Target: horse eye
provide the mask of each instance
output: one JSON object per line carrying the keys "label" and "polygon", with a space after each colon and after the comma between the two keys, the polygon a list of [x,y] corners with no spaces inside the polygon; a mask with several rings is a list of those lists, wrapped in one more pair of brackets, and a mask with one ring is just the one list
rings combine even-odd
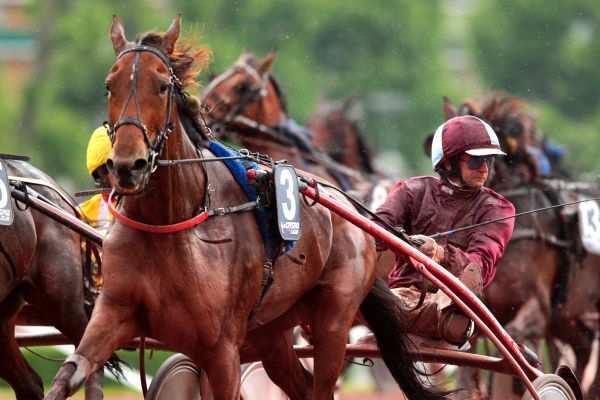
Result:
{"label": "horse eye", "polygon": [[235,87],[235,91],[240,95],[243,95],[249,92],[250,90],[250,84],[247,82],[242,82]]}
{"label": "horse eye", "polygon": [[159,88],[159,93],[162,95],[166,94],[170,86],[170,84],[166,82],[161,82]]}

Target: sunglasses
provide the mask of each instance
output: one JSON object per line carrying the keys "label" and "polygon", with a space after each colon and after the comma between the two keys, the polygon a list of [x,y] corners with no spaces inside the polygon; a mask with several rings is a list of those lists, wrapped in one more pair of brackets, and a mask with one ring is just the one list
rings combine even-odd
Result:
{"label": "sunglasses", "polygon": [[479,157],[475,156],[471,156],[467,159],[464,159],[468,168],[472,170],[476,170],[480,169],[483,165],[484,163],[487,164],[487,167],[490,168],[492,167],[494,161],[494,157],[492,156],[485,156]]}

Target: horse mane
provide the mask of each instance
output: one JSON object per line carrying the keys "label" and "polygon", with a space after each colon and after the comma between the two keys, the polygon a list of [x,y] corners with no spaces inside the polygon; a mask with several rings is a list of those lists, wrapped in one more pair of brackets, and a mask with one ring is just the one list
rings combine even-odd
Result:
{"label": "horse mane", "polygon": [[523,119],[526,114],[525,110],[527,103],[522,99],[502,93],[495,93],[485,102],[481,109],[480,117],[489,122],[497,133],[507,135],[516,138],[520,137],[523,133],[524,129],[523,123]]}
{"label": "horse mane", "polygon": [[361,157],[361,163],[364,169],[368,173],[373,174],[376,172],[373,165],[372,156],[372,152],[360,130],[354,123],[357,134],[357,139],[360,153]]}
{"label": "horse mane", "polygon": [[[195,78],[204,70],[211,60],[212,53],[209,48],[204,46],[196,48],[189,42],[178,42],[173,52],[168,56],[175,76],[179,79],[185,89],[200,85]],[[194,96],[187,96],[177,96],[178,105],[183,112],[180,116],[185,131],[196,147],[201,146],[208,138],[206,130],[202,122],[203,118],[199,100]],[[135,43],[160,49],[162,49],[163,34],[156,32],[148,32],[139,36]]]}
{"label": "horse mane", "polygon": [[287,98],[282,90],[280,85],[273,73],[269,73],[269,81],[272,85],[278,98],[279,98],[282,109],[287,116],[288,114]]}
{"label": "horse mane", "polygon": [[[178,42],[174,51],[168,56],[172,66],[174,74],[181,82],[184,88],[190,88],[198,85],[196,78],[207,66],[210,62],[212,57],[212,52],[208,47],[203,46],[196,48],[189,42]],[[156,32],[148,32],[139,36],[135,43],[142,45],[153,47],[158,49],[162,49],[163,34]]]}

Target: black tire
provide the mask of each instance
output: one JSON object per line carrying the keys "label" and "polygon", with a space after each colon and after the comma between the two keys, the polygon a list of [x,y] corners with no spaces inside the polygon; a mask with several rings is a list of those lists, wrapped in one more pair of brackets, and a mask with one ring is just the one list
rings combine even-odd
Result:
{"label": "black tire", "polygon": [[171,356],[161,365],[152,381],[145,399],[148,400],[202,400],[200,378],[202,373],[196,366],[191,359],[182,354],[175,354]]}
{"label": "black tire", "polygon": [[[533,381],[533,384],[541,400],[578,400],[571,388],[564,379],[557,375],[553,374],[545,374],[540,376]],[[521,400],[531,400],[532,398],[530,393],[526,391]]]}

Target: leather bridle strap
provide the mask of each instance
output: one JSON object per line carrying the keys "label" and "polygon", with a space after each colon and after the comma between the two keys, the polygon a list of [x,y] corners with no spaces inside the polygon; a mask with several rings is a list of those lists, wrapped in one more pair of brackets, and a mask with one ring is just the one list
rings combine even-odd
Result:
{"label": "leather bridle strap", "polygon": [[[118,120],[113,126],[107,122],[105,124],[109,133],[109,136],[113,145],[116,138],[116,133],[119,128],[126,125],[132,125],[142,132],[144,140],[150,151],[149,158],[149,166],[151,174],[156,170],[158,158],[161,154],[165,144],[169,136],[173,129],[172,112],[173,112],[174,96],[181,94],[182,86],[181,82],[175,74],[170,61],[168,57],[159,50],[150,46],[138,45],[124,50],[117,57],[118,60],[128,53],[135,53],[135,59],[132,66],[131,81],[131,88]],[[170,79],[168,90],[167,99],[166,119],[163,127],[158,133],[156,138],[153,143],[149,137],[148,129],[140,118],[140,109],[139,100],[137,96],[137,91],[138,69],[140,61],[140,56],[142,52],[150,53],[159,58],[167,68],[169,73]],[[135,101],[136,113],[135,117],[127,116],[123,116],[131,99]]]}

